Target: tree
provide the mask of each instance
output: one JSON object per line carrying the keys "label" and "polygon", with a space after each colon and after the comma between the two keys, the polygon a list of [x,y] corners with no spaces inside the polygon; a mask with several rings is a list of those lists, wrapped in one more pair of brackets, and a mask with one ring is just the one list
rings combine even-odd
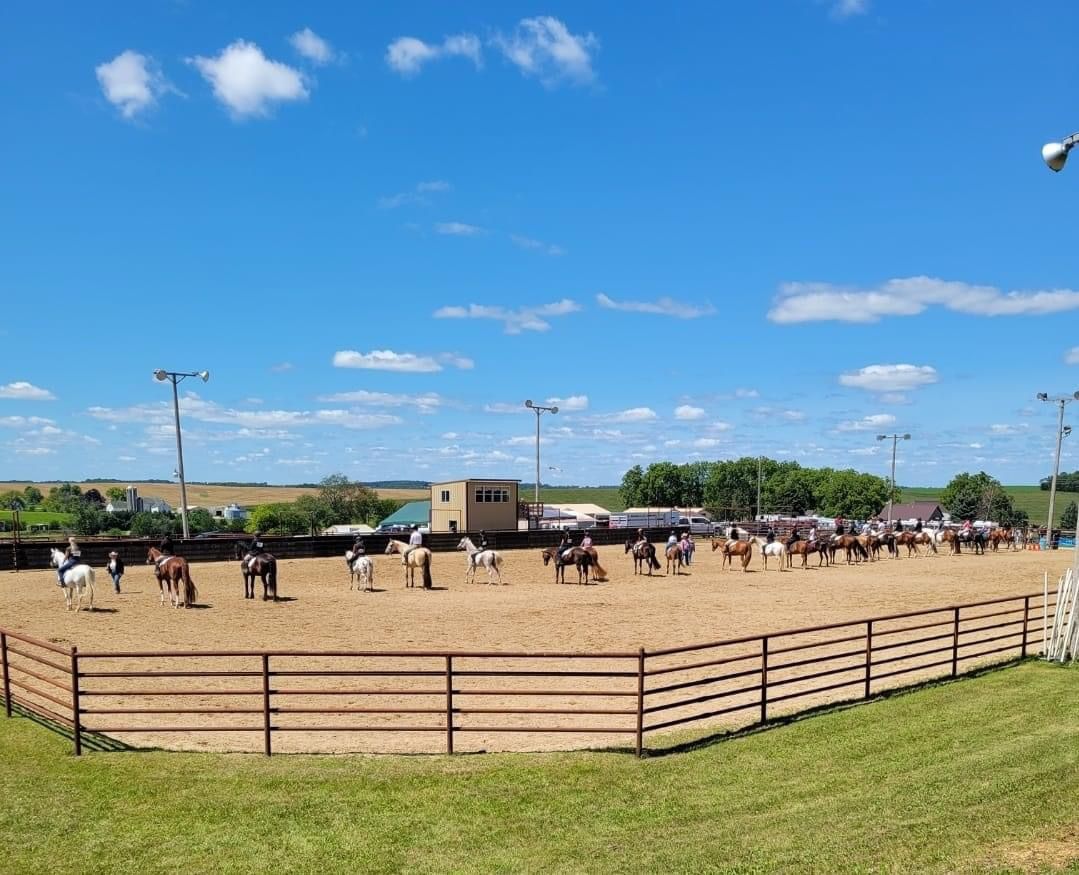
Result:
{"label": "tree", "polygon": [[31,485],[24,488],[23,493],[25,501],[25,507],[29,509],[38,507],[43,502],[43,493],[36,487]]}
{"label": "tree", "polygon": [[1079,506],[1075,501],[1071,501],[1065,508],[1061,515],[1061,521],[1060,526],[1062,530],[1069,530],[1074,531],[1077,526],[1077,518],[1079,518]]}
{"label": "tree", "polygon": [[633,465],[623,476],[619,491],[621,499],[626,507],[640,506],[643,502],[641,496],[641,486],[644,474],[640,465]]}
{"label": "tree", "polygon": [[0,508],[8,510],[22,510],[27,506],[24,494],[17,491],[12,490],[0,494]]}
{"label": "tree", "polygon": [[108,515],[93,504],[84,502],[79,505],[73,512],[71,525],[77,535],[90,536],[100,533],[108,524]]}
{"label": "tree", "polygon": [[818,485],[817,510],[825,515],[850,519],[866,519],[878,513],[886,503],[889,491],[887,481],[874,475],[860,473],[850,469],[835,471],[830,470],[822,476]]}
{"label": "tree", "polygon": [[644,506],[655,507],[673,507],[682,503],[683,491],[682,470],[672,462],[657,462],[648,466],[644,473],[641,483],[641,497]]}
{"label": "tree", "polygon": [[713,462],[699,461],[680,465],[680,471],[683,491],[682,500],[683,504],[688,507],[704,506],[705,487],[713,466]]}
{"label": "tree", "polygon": [[120,487],[111,487],[106,490],[106,497],[112,502],[126,501],[126,490]]}
{"label": "tree", "polygon": [[106,502],[105,498],[100,491],[95,488],[92,488],[83,493],[81,497],[84,502],[91,503],[100,507],[104,506]]}
{"label": "tree", "polygon": [[59,486],[51,488],[42,503],[46,511],[64,513],[74,513],[81,502],[81,490],[77,485],[66,483]]}
{"label": "tree", "polygon": [[259,531],[270,534],[281,534],[292,535],[309,533],[311,521],[302,511],[297,508],[295,502],[260,504],[255,508],[247,522],[245,527],[248,532]]}
{"label": "tree", "polygon": [[345,474],[333,474],[320,481],[319,498],[324,504],[328,511],[327,524],[344,524],[367,520],[372,508],[378,497],[374,491],[359,483],[351,481]]}
{"label": "tree", "polygon": [[[1057,482],[1057,489],[1060,491],[1070,492],[1079,491],[1079,470],[1071,472],[1059,472]],[[1049,491],[1051,487],[1051,477],[1045,477],[1040,482],[1040,488],[1044,491]]]}
{"label": "tree", "polygon": [[215,520],[208,510],[204,508],[196,508],[188,512],[188,516],[189,532],[199,533],[216,530]]}
{"label": "tree", "polygon": [[728,517],[754,513],[757,505],[758,467],[759,464],[763,498],[763,485],[778,470],[779,464],[773,460],[754,457],[744,457],[738,460],[714,463],[705,485],[704,496],[706,506],[714,509],[723,516]]}
{"label": "tree", "polygon": [[762,487],[762,504],[771,511],[780,511],[798,516],[817,506],[816,501],[817,478],[808,470],[793,462],[780,464],[779,468]]}
{"label": "tree", "polygon": [[131,534],[138,537],[160,537],[167,533],[174,534],[177,530],[177,522],[173,516],[169,514],[145,512],[140,512],[133,515],[131,522]]}

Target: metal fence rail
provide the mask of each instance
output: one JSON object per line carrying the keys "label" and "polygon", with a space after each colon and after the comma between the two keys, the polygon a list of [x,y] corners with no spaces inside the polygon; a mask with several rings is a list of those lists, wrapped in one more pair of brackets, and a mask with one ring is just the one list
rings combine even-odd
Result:
{"label": "metal fence rail", "polygon": [[842,700],[864,699],[906,683],[957,675],[993,660],[1025,657],[1033,644],[1039,650],[1039,618],[1055,607],[1055,593],[1035,593],[705,643],[631,652],[373,651],[352,650],[78,651],[0,628],[0,658],[6,715],[14,705],[71,729],[77,755],[85,733],[128,734],[218,733],[260,737],[264,754],[272,754],[275,740],[296,733],[440,734],[450,754],[460,733],[518,733],[628,737],[640,756],[646,734],[677,727],[746,726]]}

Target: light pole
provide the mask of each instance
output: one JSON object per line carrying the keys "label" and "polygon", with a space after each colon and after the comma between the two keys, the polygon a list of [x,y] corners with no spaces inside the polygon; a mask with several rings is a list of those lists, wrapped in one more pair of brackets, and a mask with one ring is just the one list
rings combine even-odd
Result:
{"label": "light pole", "polygon": [[761,516],[761,492],[762,470],[762,456],[758,456],[757,486],[756,503],[756,522],[760,522]]}
{"label": "light pole", "polygon": [[887,525],[890,530],[892,522],[892,512],[896,489],[895,473],[897,444],[899,440],[910,440],[912,436],[908,433],[904,434],[879,435],[875,436],[878,441],[883,441],[891,438],[893,441],[893,448],[891,462],[891,476],[887,516]]}
{"label": "light pole", "polygon": [[1041,153],[1043,160],[1052,171],[1057,172],[1063,169],[1070,150],[1079,143],[1079,133],[1074,133],[1059,142],[1051,142],[1042,147]]}
{"label": "light pole", "polygon": [[177,469],[180,484],[181,502],[182,536],[186,539],[190,537],[187,506],[186,487],[184,471],[177,384],[187,377],[200,377],[205,383],[209,378],[209,372],[205,370],[197,372],[172,372],[162,369],[154,370],[154,379],[160,382],[170,381],[172,385],[178,462]]}
{"label": "light pole", "polygon": [[534,411],[536,415],[536,475],[534,493],[534,502],[537,506],[540,502],[540,417],[544,412],[548,412],[552,414],[558,414],[558,406],[547,407],[535,404],[530,400],[525,400],[524,406]]}
{"label": "light pole", "polygon": [[[1057,405],[1059,410],[1056,437],[1055,460],[1050,489],[1047,529],[1047,549],[1053,549],[1053,530],[1055,511],[1055,497],[1060,461],[1062,439],[1066,433],[1063,420],[1065,405],[1079,399],[1079,391],[1075,391],[1072,396],[1063,395],[1051,397],[1044,393],[1038,393],[1037,400]],[[1076,553],[1079,560],[1079,539],[1077,539]],[[1066,431],[1070,434],[1070,427]]]}

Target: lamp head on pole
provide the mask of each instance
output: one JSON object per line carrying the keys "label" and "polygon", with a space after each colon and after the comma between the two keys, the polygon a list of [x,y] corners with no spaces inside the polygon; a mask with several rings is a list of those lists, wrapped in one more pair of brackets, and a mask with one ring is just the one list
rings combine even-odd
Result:
{"label": "lamp head on pole", "polygon": [[533,406],[533,402],[529,399],[524,402],[524,406],[527,408],[531,409]]}
{"label": "lamp head on pole", "polygon": [[1072,432],[1072,427],[1069,425],[1065,425],[1063,428],[1063,437],[1069,436]]}
{"label": "lamp head on pole", "polygon": [[888,435],[877,435],[876,438],[878,441],[882,441],[887,439]]}
{"label": "lamp head on pole", "polygon": [[553,414],[558,414],[559,410],[558,406],[552,406],[554,407],[550,408],[550,412]]}
{"label": "lamp head on pole", "polygon": [[1043,146],[1041,152],[1043,160],[1050,169],[1055,172],[1062,170],[1065,165],[1070,147],[1064,143],[1060,142],[1051,142]]}
{"label": "lamp head on pole", "polygon": [[1037,394],[1037,399],[1041,401],[1048,401],[1048,397],[1047,393],[1042,392]]}
{"label": "lamp head on pole", "polygon": [[208,381],[210,375],[207,370],[203,370],[196,373],[197,376],[201,378],[204,383]]}
{"label": "lamp head on pole", "polygon": [[168,379],[168,373],[162,369],[158,369],[154,371],[153,375],[156,381],[163,382]]}
{"label": "lamp head on pole", "polygon": [[911,435],[909,433],[905,433],[907,434],[902,435],[902,439],[905,440],[909,440],[911,439]]}

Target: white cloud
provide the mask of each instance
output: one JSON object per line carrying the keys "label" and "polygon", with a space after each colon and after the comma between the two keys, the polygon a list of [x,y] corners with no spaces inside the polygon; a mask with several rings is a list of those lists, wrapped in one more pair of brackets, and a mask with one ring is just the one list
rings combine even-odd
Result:
{"label": "white cloud", "polygon": [[334,60],[335,53],[329,43],[314,32],[308,26],[294,34],[288,39],[295,50],[302,56],[316,65],[324,65]]}
{"label": "white cloud", "polygon": [[569,412],[586,410],[589,405],[589,400],[587,395],[576,395],[563,398],[552,397],[546,399],[546,404],[550,406],[557,406],[562,411]]}
{"label": "white cloud", "polygon": [[491,41],[525,76],[534,76],[549,87],[564,81],[582,85],[591,84],[596,78],[592,65],[592,51],[599,48],[599,40],[591,33],[579,35],[571,33],[563,22],[551,16],[540,16],[519,21],[513,33],[506,35],[497,33]]}
{"label": "white cloud", "polygon": [[504,307],[472,304],[466,306],[444,306],[433,313],[434,318],[447,319],[489,319],[502,322],[506,334],[518,334],[524,331],[547,331],[551,327],[547,319],[551,317],[567,315],[580,310],[579,305],[570,298],[547,304],[523,307],[513,310]]}
{"label": "white cloud", "polygon": [[692,319],[714,314],[716,309],[709,304],[697,305],[678,302],[668,297],[662,297],[654,302],[616,301],[605,294],[601,293],[596,295],[596,302],[603,308],[628,312],[634,312],[670,316],[683,319]]}
{"label": "white cloud", "polygon": [[470,32],[445,37],[441,44],[429,43],[414,37],[401,37],[388,44],[385,59],[387,64],[396,72],[403,76],[410,77],[418,74],[426,63],[445,57],[463,57],[471,60],[478,70],[482,65],[482,52],[479,38]]}
{"label": "white cloud", "polygon": [[896,416],[889,414],[875,414],[873,415],[868,415],[858,420],[848,420],[840,422],[836,428],[840,431],[878,431],[879,429],[891,426],[896,422]]}
{"label": "white cloud", "polygon": [[484,405],[484,412],[500,414],[517,414],[527,411],[522,402],[520,403],[493,402]]}
{"label": "white cloud", "polygon": [[730,423],[718,420],[711,423],[707,426],[707,429],[712,432],[725,432],[731,430],[734,426]]}
{"label": "white cloud", "polygon": [[659,417],[654,410],[648,407],[636,407],[613,414],[609,415],[605,418],[613,422],[627,423],[636,422],[642,422],[655,420]]}
{"label": "white cloud", "polygon": [[54,420],[33,416],[29,417],[16,415],[17,416],[10,416],[0,417],[0,427],[22,430],[55,425]]}
{"label": "white cloud", "polygon": [[909,399],[908,396],[900,392],[888,392],[881,395],[878,400],[887,404],[896,404],[896,405],[909,403]]}
{"label": "white cloud", "polygon": [[840,385],[881,393],[889,393],[909,391],[938,381],[938,373],[932,366],[918,366],[907,364],[889,364],[887,365],[872,365],[864,367],[855,372],[840,375],[839,379]]}
{"label": "white cloud", "polygon": [[47,447],[37,446],[20,446],[15,449],[15,453],[22,455],[38,456],[54,454],[55,450]]}
{"label": "white cloud", "polygon": [[1020,434],[1029,429],[1028,423],[1021,423],[1020,425],[1002,424],[992,424],[990,427],[990,433],[997,435],[1013,435]]}
{"label": "white cloud", "polygon": [[415,395],[375,392],[364,390],[342,392],[319,396],[318,401],[332,403],[347,403],[364,406],[385,407],[398,407],[409,406],[414,407],[421,413],[432,413],[445,403],[444,399],[436,393],[429,392]]}
{"label": "white cloud", "polygon": [[216,98],[228,108],[235,118],[250,116],[266,116],[275,102],[305,100],[309,95],[303,74],[288,65],[268,59],[257,45],[241,39],[230,44],[216,57],[198,56],[188,59],[212,86]]}
{"label": "white cloud", "polygon": [[677,420],[690,421],[702,419],[705,415],[705,409],[689,405],[680,405],[674,409],[674,415]]}
{"label": "white cloud", "polygon": [[162,94],[175,90],[162,74],[153,58],[131,50],[127,50],[95,68],[95,73],[105,98],[118,109],[125,119],[132,119],[142,112],[153,107]]}
{"label": "white cloud", "polygon": [[413,204],[420,205],[430,203],[425,194],[448,192],[452,189],[451,183],[441,180],[433,180],[417,183],[413,190],[401,192],[380,198],[377,203],[378,207],[382,209],[393,209],[401,206]]}
{"label": "white cloud", "polygon": [[438,234],[456,236],[475,236],[484,233],[484,229],[478,226],[456,221],[451,222],[437,223],[435,226],[435,230]]}
{"label": "white cloud", "polygon": [[737,388],[734,395],[738,398],[758,398],[760,394],[758,390],[750,388]]}
{"label": "white cloud", "polygon": [[[524,436],[516,436],[509,439],[504,443],[514,446],[521,445],[535,446],[535,435],[526,435]],[[550,444],[550,438],[546,436],[541,436],[540,441],[541,445]]]}
{"label": "white cloud", "polygon": [[721,442],[718,438],[697,438],[692,443],[692,447],[699,449],[708,449],[720,446]]}
{"label": "white cloud", "polygon": [[509,234],[513,243],[522,248],[535,251],[541,251],[550,256],[561,256],[566,254],[566,250],[561,246],[554,244],[548,244],[542,241],[522,235],[514,234]]}
{"label": "white cloud", "polygon": [[295,366],[291,363],[286,361],[271,365],[270,371],[276,373],[281,373],[293,370]]}
{"label": "white cloud", "polygon": [[879,446],[871,446],[869,447],[849,449],[848,452],[853,455],[864,456],[871,456],[876,455],[879,451]]}
{"label": "white cloud", "polygon": [[760,406],[755,408],[751,411],[752,415],[764,418],[778,418],[790,422],[800,422],[806,420],[806,414],[802,411],[794,409],[780,409],[768,406]]}
{"label": "white cloud", "polygon": [[411,353],[399,353],[389,350],[372,350],[369,354],[351,350],[345,350],[334,353],[333,362],[335,367],[379,370],[401,372],[426,373],[442,371],[444,362],[460,369],[470,369],[474,363],[469,359],[451,354],[442,354],[437,359],[431,356],[421,356]]}
{"label": "white cloud", "polygon": [[862,289],[825,283],[797,282],[783,284],[767,316],[771,321],[786,324],[814,321],[876,322],[887,316],[916,316],[934,305],[968,315],[997,316],[1045,315],[1079,309],[1079,291],[1069,289],[1003,292],[993,286],[981,286],[924,276],[890,279],[875,288]]}
{"label": "white cloud", "polygon": [[0,399],[30,400],[41,401],[56,399],[51,391],[35,386],[27,381],[17,381],[0,386]]}
{"label": "white cloud", "polygon": [[832,13],[834,17],[842,19],[858,15],[862,15],[868,12],[869,4],[869,0],[835,0],[832,7]]}
{"label": "white cloud", "polygon": [[1065,363],[1071,365],[1075,365],[1079,364],[1079,346],[1076,346],[1067,351],[1065,355]]}

